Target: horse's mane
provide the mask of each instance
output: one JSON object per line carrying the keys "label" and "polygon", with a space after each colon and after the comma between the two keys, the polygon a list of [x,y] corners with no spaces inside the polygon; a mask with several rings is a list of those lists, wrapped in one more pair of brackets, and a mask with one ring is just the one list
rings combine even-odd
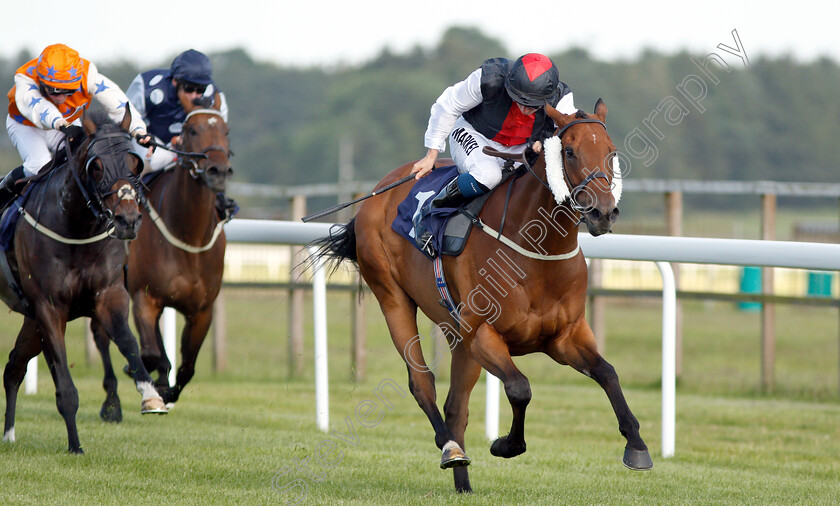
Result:
{"label": "horse's mane", "polygon": [[579,109],[575,114],[575,118],[577,118],[584,119],[589,117],[587,113],[586,113],[582,110]]}
{"label": "horse's mane", "polygon": [[93,122],[97,130],[103,129],[107,131],[120,130],[118,123],[114,121],[104,109],[97,108],[95,109],[91,109],[86,112],[86,118]]}

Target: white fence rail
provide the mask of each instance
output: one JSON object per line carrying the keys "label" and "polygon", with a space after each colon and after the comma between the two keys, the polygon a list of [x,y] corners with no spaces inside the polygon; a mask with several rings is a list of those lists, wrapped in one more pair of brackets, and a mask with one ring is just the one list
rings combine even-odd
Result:
{"label": "white fence rail", "polygon": [[[596,238],[580,234],[579,241],[584,254],[590,258],[647,261],[656,262],[663,279],[662,430],[662,456],[669,457],[675,453],[675,310],[676,295],[673,273],[668,262],[797,268],[815,270],[840,270],[840,245],[831,244],[773,241],[646,236],[612,234]],[[332,225],[320,223],[306,224],[294,222],[239,219],[228,224],[225,229],[228,242],[305,245],[314,240],[327,236]],[[316,345],[320,343],[316,352],[316,418],[319,428],[325,431],[329,429],[327,392],[326,349],[325,310],[316,315]],[[498,431],[498,402],[499,389],[497,380],[488,374],[487,436],[493,439]],[[316,308],[325,308],[324,276],[318,274],[313,280],[318,285],[313,291]]]}

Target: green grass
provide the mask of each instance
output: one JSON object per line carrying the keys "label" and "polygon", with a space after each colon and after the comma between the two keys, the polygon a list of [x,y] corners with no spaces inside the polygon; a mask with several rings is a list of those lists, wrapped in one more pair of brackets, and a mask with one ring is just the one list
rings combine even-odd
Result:
{"label": "green grass", "polygon": [[[220,374],[211,372],[209,341],[200,357],[196,376],[173,411],[162,418],[139,415],[139,396],[125,376],[119,379],[125,420],[119,425],[104,424],[97,416],[103,398],[100,364],[87,365],[78,322],[68,328],[68,356],[81,399],[77,422],[85,456],[67,455],[65,427],[55,407],[53,384],[42,359],[38,394],[19,397],[15,444],[0,444],[0,504],[120,504],[144,502],[183,504],[276,504],[294,497],[296,489],[281,495],[273,486],[306,483],[305,504],[626,504],[746,504],[835,504],[840,502],[840,403],[838,399],[838,320],[836,310],[778,306],[776,392],[759,392],[759,315],[737,311],[732,304],[692,302],[685,303],[684,365],[677,392],[676,456],[663,460],[660,441],[660,311],[658,303],[609,299],[606,357],[617,368],[630,406],[639,420],[656,467],[650,472],[630,472],[619,462],[624,444],[605,394],[591,380],[540,355],[515,359],[532,383],[533,397],[526,422],[527,453],[510,461],[491,457],[484,434],[484,381],[473,392],[467,444],[474,495],[460,496],[453,491],[451,472],[438,469],[439,457],[428,422],[407,390],[405,367],[390,341],[373,298],[368,299],[368,370],[365,382],[349,383],[348,294],[330,295],[330,418],[332,431],[348,434],[347,419],[355,430],[355,445],[321,432],[315,427],[311,318],[307,315],[306,371],[302,379],[287,380],[285,296],[281,292],[228,290],[228,369]],[[0,320],[0,352],[6,354],[11,348],[20,319],[4,315]],[[377,402],[378,423],[364,428],[355,415],[366,400]],[[373,393],[386,379],[394,379],[406,396],[389,391],[390,410]],[[448,371],[438,373],[439,403],[446,396]],[[501,426],[506,432],[511,412],[503,400]],[[332,468],[317,465],[319,458],[333,461]],[[309,460],[310,476],[299,462]],[[113,349],[115,364],[125,363]]]}

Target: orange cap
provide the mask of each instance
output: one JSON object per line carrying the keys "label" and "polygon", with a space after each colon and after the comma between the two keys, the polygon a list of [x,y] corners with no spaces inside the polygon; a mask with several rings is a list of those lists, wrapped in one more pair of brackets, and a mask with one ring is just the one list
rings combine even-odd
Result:
{"label": "orange cap", "polygon": [[58,88],[71,89],[78,88],[83,76],[83,69],[81,60],[77,51],[63,44],[54,44],[45,48],[40,55],[37,62],[37,71],[40,81],[46,85]]}

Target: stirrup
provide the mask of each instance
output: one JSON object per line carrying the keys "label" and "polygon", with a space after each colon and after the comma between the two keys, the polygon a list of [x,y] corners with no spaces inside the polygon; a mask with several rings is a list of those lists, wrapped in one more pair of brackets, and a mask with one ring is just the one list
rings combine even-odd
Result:
{"label": "stirrup", "polygon": [[437,251],[434,249],[432,241],[432,234],[427,231],[425,231],[423,235],[417,241],[418,244],[423,252],[431,258],[435,258],[437,255]]}

